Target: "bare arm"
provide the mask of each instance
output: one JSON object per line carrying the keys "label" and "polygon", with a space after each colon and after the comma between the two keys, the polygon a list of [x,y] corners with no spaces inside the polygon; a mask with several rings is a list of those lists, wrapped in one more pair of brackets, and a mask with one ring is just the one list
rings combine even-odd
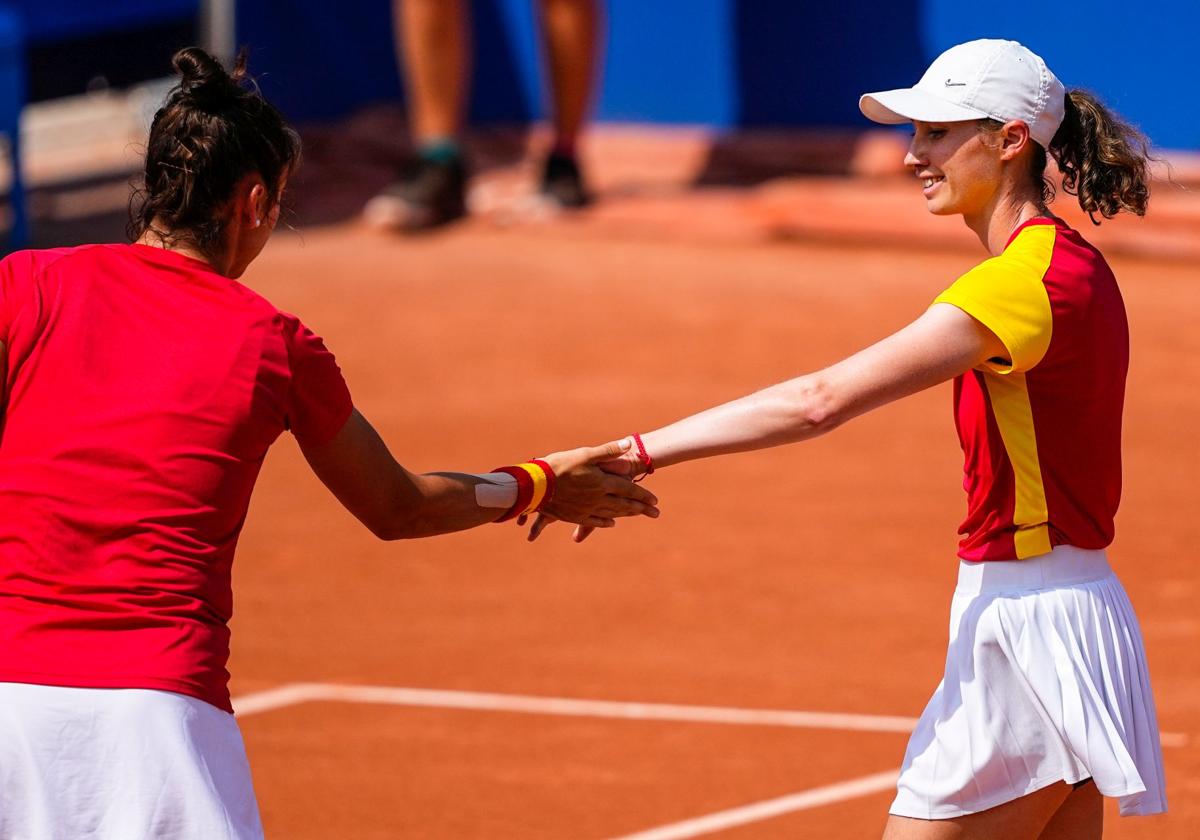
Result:
{"label": "bare arm", "polygon": [[[413,474],[400,465],[368,421],[356,409],[333,440],[321,446],[300,446],[313,471],[347,509],[380,539],[416,538],[463,530],[497,520],[505,511],[478,505],[475,489],[482,479],[472,474],[443,472]],[[546,459],[559,478],[554,501],[547,509],[557,517],[594,527],[611,527],[616,517],[642,514],[657,517],[656,499],[651,493],[617,476],[607,475],[590,464],[622,455],[620,441],[600,447],[588,447],[550,455]]]}
{"label": "bare arm", "polygon": [[914,322],[881,341],[821,371],[795,378],[695,415],[642,436],[656,467],[722,454],[759,449],[805,440],[825,433],[863,413],[952,378],[992,358],[1007,356],[1006,348],[990,330],[958,308],[948,304],[935,304]]}
{"label": "bare arm", "polygon": [[[990,330],[958,308],[948,304],[935,304],[914,322],[885,339],[821,371],[799,377],[699,413],[641,436],[656,469],[690,460],[793,443],[824,434],[855,416],[952,378],[992,358],[1008,356],[1005,347]],[[635,451],[628,451],[618,459],[602,465],[604,469],[633,477],[645,471]],[[552,520],[540,515],[529,533],[534,540]],[[592,530],[585,525],[574,530],[575,540],[584,540]]]}

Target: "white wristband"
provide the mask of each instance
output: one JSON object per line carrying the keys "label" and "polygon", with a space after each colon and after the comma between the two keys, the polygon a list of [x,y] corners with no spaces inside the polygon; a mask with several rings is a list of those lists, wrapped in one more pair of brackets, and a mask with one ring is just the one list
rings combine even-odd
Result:
{"label": "white wristband", "polygon": [[518,487],[516,479],[507,473],[474,474],[479,481],[475,488],[475,493],[477,505],[482,508],[503,509],[511,508],[516,502],[518,494]]}

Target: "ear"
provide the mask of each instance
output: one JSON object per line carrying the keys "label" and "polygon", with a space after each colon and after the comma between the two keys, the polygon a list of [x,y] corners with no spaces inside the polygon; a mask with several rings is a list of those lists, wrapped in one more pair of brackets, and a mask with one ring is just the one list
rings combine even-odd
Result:
{"label": "ear", "polygon": [[1013,160],[1034,142],[1031,138],[1028,124],[1022,120],[1012,120],[1004,124],[999,131],[1001,142],[1000,150],[1001,154],[1001,160]]}
{"label": "ear", "polygon": [[269,212],[271,208],[270,193],[261,177],[255,172],[243,177],[236,186],[231,210],[236,214],[241,226],[246,229],[254,229],[260,227],[267,222]]}
{"label": "ear", "polygon": [[255,177],[249,189],[247,207],[250,211],[252,217],[246,220],[250,227],[257,228],[266,222],[270,209],[270,197],[269,192],[261,178]]}

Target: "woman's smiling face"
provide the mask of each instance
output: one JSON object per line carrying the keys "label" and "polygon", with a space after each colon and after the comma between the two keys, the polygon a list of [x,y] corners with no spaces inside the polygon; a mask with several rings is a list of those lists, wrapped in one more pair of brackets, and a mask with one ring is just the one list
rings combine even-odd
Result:
{"label": "woman's smiling face", "polygon": [[983,212],[991,203],[1001,183],[1002,165],[999,146],[987,143],[992,133],[983,130],[978,120],[941,123],[931,123],[914,120],[912,138],[904,163],[921,180],[928,210],[937,215],[961,214],[969,218]]}

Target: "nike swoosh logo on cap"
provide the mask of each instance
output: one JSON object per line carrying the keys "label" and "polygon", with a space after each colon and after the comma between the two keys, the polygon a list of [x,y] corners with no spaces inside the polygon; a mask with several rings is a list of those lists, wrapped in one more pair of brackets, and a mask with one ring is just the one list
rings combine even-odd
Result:
{"label": "nike swoosh logo on cap", "polygon": [[953,86],[966,86],[968,83],[957,83],[952,81],[948,78],[944,83],[946,87]]}

